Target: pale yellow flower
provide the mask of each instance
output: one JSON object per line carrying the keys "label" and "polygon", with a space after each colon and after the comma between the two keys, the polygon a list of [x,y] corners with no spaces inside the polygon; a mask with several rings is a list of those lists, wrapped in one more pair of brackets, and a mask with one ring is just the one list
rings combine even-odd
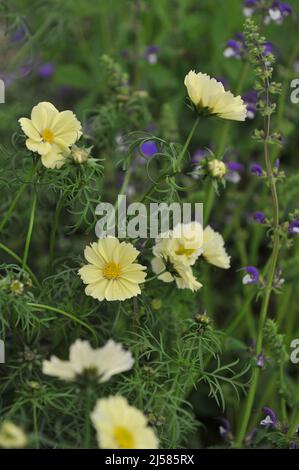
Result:
{"label": "pale yellow flower", "polygon": [[91,415],[92,422],[97,432],[97,436],[99,447],[105,449],[158,449],[158,440],[153,430],[148,426],[147,419],[141,411],[134,407],[129,405],[126,399],[121,396],[109,396],[111,397],[101,399],[97,401],[95,408]]}
{"label": "pale yellow flower", "polygon": [[31,119],[25,118],[20,118],[19,121],[23,131],[27,135],[26,146],[30,151],[37,152],[41,157],[43,165],[48,168],[59,168],[66,162],[66,157],[70,152],[70,146],[76,142],[82,135],[81,129],[81,125],[72,111],[67,111],[59,112],[50,102],[41,102],[32,108]]}
{"label": "pale yellow flower", "polygon": [[247,111],[245,103],[240,96],[235,96],[229,91],[225,90],[222,83],[217,81],[206,74],[190,71],[186,76],[184,81],[190,99],[199,110],[206,110],[209,114],[218,116],[225,119],[243,121],[246,119]]}
{"label": "pale yellow flower", "polygon": [[224,162],[220,160],[216,159],[215,159],[208,161],[208,167],[209,171],[214,178],[221,178],[226,174],[227,170],[227,168]]}
{"label": "pale yellow flower", "polygon": [[116,238],[110,237],[100,239],[96,242],[85,248],[84,256],[89,263],[79,270],[79,274],[82,280],[87,286],[85,290],[85,294],[101,301],[105,299],[109,301],[113,301],[117,300],[122,301],[136,296],[141,293],[139,285],[144,282],[146,275],[143,271],[147,268],[135,262],[139,252],[131,243],[121,242]]}
{"label": "pale yellow flower", "polygon": [[88,341],[83,341],[79,339],[70,347],[69,361],[63,361],[53,355],[49,361],[43,361],[43,373],[52,376],[67,380],[74,380],[80,375],[86,372],[94,373],[98,378],[98,382],[104,382],[110,379],[113,375],[127,371],[132,368],[134,361],[131,352],[124,350],[121,344],[116,343],[112,340],[108,341],[105,346],[98,349],[92,349]]}
{"label": "pale yellow flower", "polygon": [[26,446],[27,442],[27,438],[25,434],[21,428],[9,421],[4,421],[0,427],[0,447],[7,449],[22,448]]}
{"label": "pale yellow flower", "polygon": [[186,288],[195,291],[201,288],[203,286],[196,279],[193,274],[191,266],[186,261],[188,257],[176,254],[173,249],[173,239],[158,239],[156,244],[153,248],[153,254],[155,255],[151,262],[153,272],[158,275],[158,279],[164,282],[169,283],[175,281],[178,288],[182,289]]}
{"label": "pale yellow flower", "polygon": [[230,267],[230,257],[228,256],[224,246],[224,242],[223,237],[219,233],[215,231],[209,226],[204,229],[203,236],[203,257],[210,263],[220,268],[227,269]]}

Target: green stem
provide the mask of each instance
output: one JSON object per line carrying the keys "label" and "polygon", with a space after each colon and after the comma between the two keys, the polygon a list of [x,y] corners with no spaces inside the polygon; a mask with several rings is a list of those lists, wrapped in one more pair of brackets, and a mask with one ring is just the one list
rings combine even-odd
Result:
{"label": "green stem", "polygon": [[27,263],[30,245],[32,234],[35,216],[36,207],[37,201],[37,194],[35,190],[34,191],[34,192],[31,210],[27,235],[26,239],[24,252],[22,265],[23,269]]}
{"label": "green stem", "polygon": [[184,145],[182,150],[179,155],[176,164],[176,169],[179,171],[181,171],[182,161],[189,146],[196,129],[199,123],[200,119],[201,118],[197,117],[190,132]]}
{"label": "green stem", "polygon": [[[15,253],[9,248],[0,242],[0,248],[21,264],[22,264],[22,259]],[[28,272],[36,286],[41,290],[41,286],[38,280],[27,264],[24,267],[24,269]]]}
{"label": "green stem", "polygon": [[58,313],[70,319],[79,324],[85,328],[90,332],[91,332],[93,336],[95,339],[97,346],[98,344],[98,338],[96,333],[94,329],[87,324],[87,323],[73,315],[73,314],[67,312],[61,309],[44,304],[34,303],[28,302],[27,305],[31,307],[35,308],[39,310],[48,310],[53,312]]}
{"label": "green stem", "polygon": [[39,447],[39,436],[38,427],[37,414],[36,405],[34,401],[32,403],[33,421],[34,439],[35,444],[35,448],[38,449]]}
{"label": "green stem", "polygon": [[90,448],[91,430],[91,421],[90,417],[91,409],[91,391],[89,387],[88,387],[86,391],[85,410],[84,434],[84,449],[88,449]]}
{"label": "green stem", "polygon": [[11,204],[2,221],[0,225],[0,233],[1,233],[7,223],[10,219],[14,211],[18,201],[22,194],[26,186],[26,184],[23,184],[19,189],[16,194]]}
{"label": "green stem", "polygon": [[55,245],[57,229],[58,227],[61,211],[63,207],[64,200],[64,196],[61,194],[58,201],[56,208],[50,236],[49,251],[49,266],[51,267],[53,262]]}

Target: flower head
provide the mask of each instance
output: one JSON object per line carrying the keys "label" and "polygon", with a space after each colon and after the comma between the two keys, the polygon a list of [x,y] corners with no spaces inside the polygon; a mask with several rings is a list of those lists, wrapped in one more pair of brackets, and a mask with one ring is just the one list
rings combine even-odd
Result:
{"label": "flower head", "polygon": [[246,271],[246,275],[243,277],[242,282],[244,285],[251,284],[258,284],[259,280],[259,272],[257,268],[253,266],[247,266],[246,268],[242,268]]}
{"label": "flower head", "polygon": [[255,221],[261,224],[265,223],[266,218],[264,213],[258,211],[253,213],[253,217],[254,221]]}
{"label": "flower head", "polygon": [[147,419],[141,411],[134,407],[129,405],[126,399],[121,396],[109,396],[111,397],[101,399],[97,401],[95,408],[91,414],[91,419],[96,430],[99,447],[103,449],[154,449],[158,448],[158,440],[153,430],[148,426]]}
{"label": "flower head", "polygon": [[293,221],[289,224],[288,231],[290,234],[299,234],[299,220],[294,220],[296,221]]}
{"label": "flower head", "polygon": [[260,422],[260,425],[266,428],[275,428],[277,423],[277,418],[275,413],[271,408],[267,407],[263,407],[262,410],[265,414],[266,415],[264,419]]}
{"label": "flower head", "polygon": [[38,74],[41,78],[48,79],[52,77],[54,73],[54,65],[51,63],[43,63],[45,64],[41,64],[38,69]]}
{"label": "flower head", "polygon": [[124,350],[120,343],[116,343],[112,340],[109,340],[106,345],[98,349],[92,349],[88,341],[83,341],[79,339],[70,347],[69,361],[65,361],[61,360],[55,356],[52,356],[49,361],[43,361],[43,372],[44,374],[60,378],[64,380],[74,380],[79,376],[85,373],[91,373],[95,375],[101,383],[109,380],[113,375],[127,371],[132,368],[134,361],[131,353]]}
{"label": "flower head", "polygon": [[89,264],[85,265],[79,270],[79,274],[82,280],[87,286],[85,290],[85,294],[101,301],[105,299],[109,301],[122,300],[134,297],[141,293],[139,284],[143,283],[146,275],[143,271],[147,268],[135,262],[139,252],[131,243],[121,242],[116,238],[110,237],[100,239],[96,242],[85,248],[84,255]]}
{"label": "flower head", "polygon": [[263,168],[257,163],[253,163],[250,168],[251,173],[257,176],[263,176],[264,172],[263,173]]}
{"label": "flower head", "polygon": [[141,148],[142,153],[147,157],[150,157],[158,152],[158,148],[156,142],[154,141],[146,141],[142,143],[140,148]]}
{"label": "flower head", "polygon": [[18,448],[22,448],[26,446],[27,442],[27,438],[22,429],[9,421],[4,421],[0,428],[0,447],[8,449]]}
{"label": "flower head", "polygon": [[220,160],[216,159],[215,159],[208,161],[208,169],[213,178],[221,178],[226,174],[227,170],[227,168],[224,162]]}
{"label": "flower head", "polygon": [[31,119],[25,118],[20,118],[19,121],[23,131],[27,135],[26,146],[28,149],[41,155],[41,159],[44,166],[48,168],[60,168],[66,161],[66,157],[70,152],[70,146],[76,142],[81,137],[81,125],[72,111],[67,111],[59,112],[50,102],[41,102],[32,109],[31,115]]}
{"label": "flower head", "polygon": [[246,108],[244,102],[240,96],[235,97],[230,91],[225,91],[223,84],[210,77],[209,75],[201,73],[195,73],[195,71],[190,71],[186,76],[184,82],[190,99],[198,111],[202,111],[211,115],[215,115],[224,119],[244,121],[246,117]]}
{"label": "flower head", "polygon": [[220,268],[227,269],[230,267],[230,257],[228,256],[224,246],[224,242],[223,237],[219,233],[215,231],[209,226],[204,229],[203,236],[203,256],[209,263],[214,265]]}

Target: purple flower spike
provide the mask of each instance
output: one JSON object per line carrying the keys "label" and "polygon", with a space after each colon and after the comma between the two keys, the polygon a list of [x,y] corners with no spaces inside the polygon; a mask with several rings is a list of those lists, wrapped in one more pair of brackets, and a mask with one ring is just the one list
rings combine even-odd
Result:
{"label": "purple flower spike", "polygon": [[42,78],[48,79],[52,77],[54,73],[54,67],[52,63],[45,63],[41,65],[40,66],[38,69],[38,75]]}
{"label": "purple flower spike", "polygon": [[251,173],[258,176],[262,176],[263,174],[263,170],[261,166],[257,163],[253,163],[250,168]]}
{"label": "purple flower spike", "polygon": [[146,141],[141,144],[141,150],[143,154],[147,157],[150,157],[158,152],[158,148],[155,142],[156,141]]}
{"label": "purple flower spike", "polygon": [[295,220],[297,221],[294,221],[289,224],[288,231],[291,234],[299,234],[299,220]]}
{"label": "purple flower spike", "polygon": [[265,414],[265,418],[260,422],[260,425],[266,428],[275,428],[277,423],[277,419],[276,415],[272,409],[268,407],[263,407],[262,410]]}
{"label": "purple flower spike", "polygon": [[251,284],[258,284],[259,280],[259,272],[257,268],[253,266],[247,266],[246,268],[242,268],[246,271],[246,275],[243,277],[242,281],[244,285]]}
{"label": "purple flower spike", "polygon": [[266,218],[263,212],[260,212],[258,211],[253,213],[253,217],[254,221],[258,222],[258,223],[262,224],[264,223]]}

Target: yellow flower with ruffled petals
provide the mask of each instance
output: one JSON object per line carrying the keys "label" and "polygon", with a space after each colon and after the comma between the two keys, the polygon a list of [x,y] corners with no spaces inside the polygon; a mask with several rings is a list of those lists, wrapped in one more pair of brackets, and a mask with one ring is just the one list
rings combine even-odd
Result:
{"label": "yellow flower with ruffled petals", "polygon": [[41,157],[43,165],[48,168],[60,168],[66,161],[66,157],[70,152],[70,147],[82,136],[81,125],[75,115],[72,111],[67,111],[59,112],[54,105],[48,102],[41,102],[32,108],[31,119],[25,118],[20,118],[19,122],[23,131],[27,137],[26,146],[30,151],[38,153]]}

